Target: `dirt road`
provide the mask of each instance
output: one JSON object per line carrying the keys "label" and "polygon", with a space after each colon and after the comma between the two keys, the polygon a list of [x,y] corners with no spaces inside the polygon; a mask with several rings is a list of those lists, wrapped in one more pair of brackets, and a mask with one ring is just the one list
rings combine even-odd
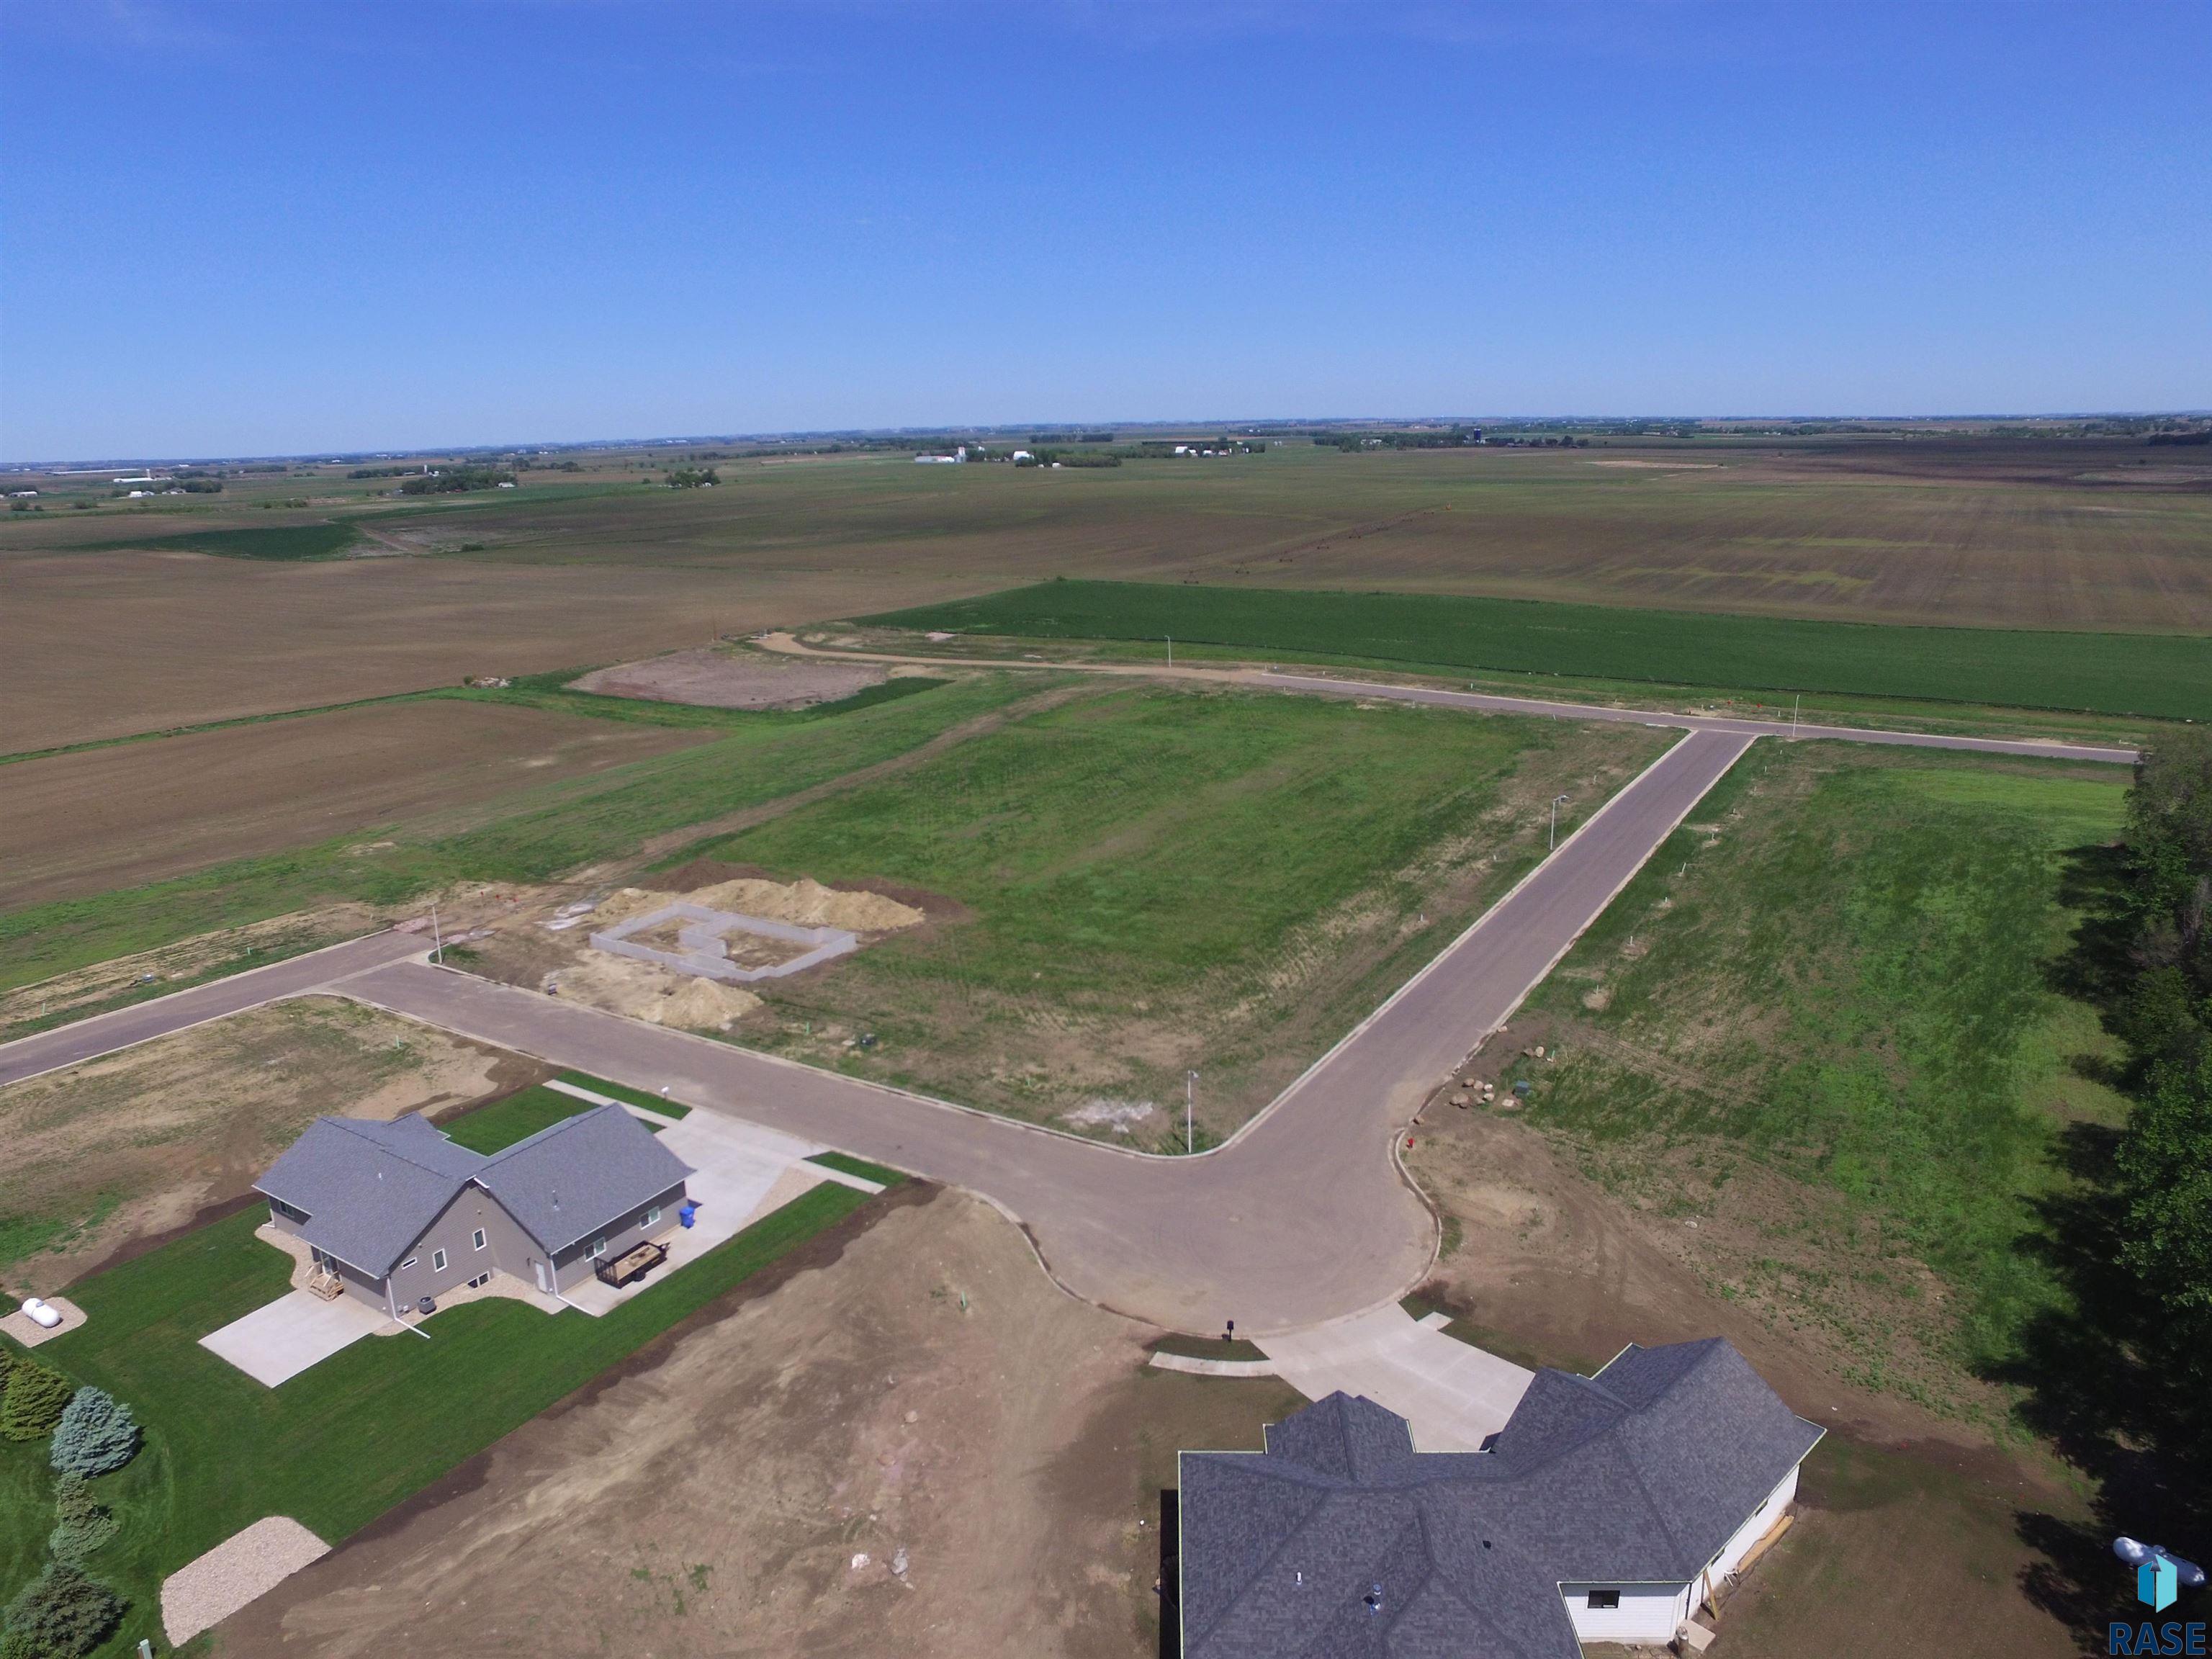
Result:
{"label": "dirt road", "polygon": [[1754,738],[1771,736],[1944,749],[2132,765],[2139,757],[2135,749],[2031,740],[1981,738],[1704,715],[1375,683],[1313,674],[1291,674],[1272,670],[1043,661],[1031,663],[996,659],[953,659],[823,649],[805,646],[787,633],[771,633],[759,638],[763,648],[786,654],[902,665],[1041,669],[1124,678],[1170,678],[1197,682],[1267,688],[1328,697],[1399,702],[1486,712],[1677,728]]}

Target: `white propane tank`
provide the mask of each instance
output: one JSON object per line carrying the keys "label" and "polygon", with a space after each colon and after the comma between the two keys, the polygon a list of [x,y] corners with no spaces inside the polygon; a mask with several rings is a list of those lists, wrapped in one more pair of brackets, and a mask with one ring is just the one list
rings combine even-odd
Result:
{"label": "white propane tank", "polygon": [[36,1323],[44,1328],[52,1329],[62,1323],[62,1314],[38,1297],[28,1297],[22,1303],[22,1310]]}

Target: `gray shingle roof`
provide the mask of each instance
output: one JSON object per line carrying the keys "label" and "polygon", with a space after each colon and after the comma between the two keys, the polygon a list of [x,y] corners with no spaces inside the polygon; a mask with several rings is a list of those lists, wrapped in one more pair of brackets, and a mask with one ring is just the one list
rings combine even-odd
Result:
{"label": "gray shingle roof", "polygon": [[416,1114],[387,1123],[336,1117],[319,1118],[256,1183],[257,1189],[308,1214],[301,1230],[309,1242],[363,1272],[381,1279],[459,1191],[484,1158],[453,1143]]}
{"label": "gray shingle roof", "polygon": [[565,1120],[492,1156],[477,1180],[549,1251],[557,1252],[600,1231],[686,1179],[694,1170],[665,1148],[646,1126],[619,1105],[605,1105]]}
{"label": "gray shingle roof", "polygon": [[[1559,1583],[1689,1583],[1820,1437],[1821,1431],[1796,1417],[1723,1339],[1652,1349],[1631,1346],[1595,1378],[1540,1371],[1490,1454],[1419,1454],[1402,1419],[1367,1400],[1335,1394],[1268,1429],[1265,1453],[1185,1453],[1181,1459],[1180,1605],[1189,1659],[1262,1659],[1263,1656],[1371,1655],[1386,1659],[1573,1659],[1579,1652]],[[1380,1585],[1379,1611],[1365,1600]]]}
{"label": "gray shingle roof", "polygon": [[616,1224],[694,1173],[623,1107],[611,1104],[581,1113],[489,1157],[459,1146],[416,1113],[386,1123],[329,1116],[317,1120],[256,1183],[257,1189],[308,1215],[300,1230],[308,1242],[376,1278],[384,1277],[468,1183],[481,1185],[548,1253],[556,1253]]}

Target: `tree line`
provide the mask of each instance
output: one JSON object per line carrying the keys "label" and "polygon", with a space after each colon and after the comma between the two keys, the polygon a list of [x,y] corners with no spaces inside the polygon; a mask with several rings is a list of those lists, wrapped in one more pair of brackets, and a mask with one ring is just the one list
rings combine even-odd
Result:
{"label": "tree line", "polygon": [[2134,1105],[2118,1147],[2119,1260],[2160,1313],[2158,1336],[2171,1376],[2199,1402],[2197,1425],[2212,1438],[2212,732],[2186,728],[2160,736],[2141,757],[2129,799],[2123,882],[2124,922],[2129,933],[2118,1023],[2130,1054]]}

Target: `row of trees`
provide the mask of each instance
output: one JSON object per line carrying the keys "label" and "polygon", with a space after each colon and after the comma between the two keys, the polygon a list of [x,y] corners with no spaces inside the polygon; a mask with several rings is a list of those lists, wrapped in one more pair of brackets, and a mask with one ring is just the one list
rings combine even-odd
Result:
{"label": "row of trees", "polygon": [[2131,941],[2120,1025],[2131,1054],[2136,1101],[2116,1154],[2123,1201],[2120,1259],[2160,1311],[2160,1337],[2172,1379],[2203,1404],[2201,1425],[2212,1436],[2212,732],[2188,728],[2159,738],[2139,762],[2128,811],[2125,901]]}
{"label": "row of trees", "polygon": [[0,1659],[79,1659],[99,1645],[119,1622],[127,1604],[112,1589],[88,1577],[82,1565],[88,1557],[115,1537],[119,1524],[93,1483],[129,1463],[139,1449],[141,1433],[130,1409],[98,1388],[76,1386],[57,1371],[0,1348],[0,1437],[23,1443],[51,1436],[48,1461],[54,1471],[55,1523],[48,1536],[48,1560],[42,1572],[11,1600],[0,1615]]}
{"label": "row of trees", "polygon": [[429,474],[414,474],[405,477],[399,486],[399,492],[407,495],[429,495],[466,491],[514,483],[516,475],[511,471],[495,467],[466,465],[443,469]]}

